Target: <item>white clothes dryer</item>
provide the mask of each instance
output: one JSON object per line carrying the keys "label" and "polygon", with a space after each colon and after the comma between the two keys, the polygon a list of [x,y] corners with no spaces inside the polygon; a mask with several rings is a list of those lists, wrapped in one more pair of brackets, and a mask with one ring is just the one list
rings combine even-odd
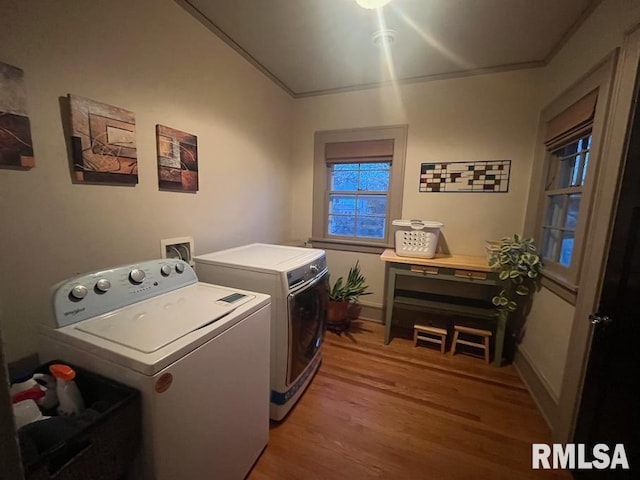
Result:
{"label": "white clothes dryer", "polygon": [[241,288],[269,294],[272,300],[271,317],[271,398],[270,413],[273,420],[282,420],[300,398],[319,367],[321,359],[321,345],[325,336],[328,298],[328,274],[325,251],[318,249],[255,243],[194,257],[196,271],[201,281]]}

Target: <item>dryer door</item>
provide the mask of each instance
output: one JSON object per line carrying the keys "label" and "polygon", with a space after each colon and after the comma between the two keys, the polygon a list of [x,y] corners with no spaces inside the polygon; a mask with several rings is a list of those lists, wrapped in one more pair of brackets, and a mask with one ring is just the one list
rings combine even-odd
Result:
{"label": "dryer door", "polygon": [[305,286],[288,295],[289,335],[289,350],[287,370],[287,386],[295,382],[300,375],[313,359],[320,348],[326,328],[326,317],[328,301],[328,272],[326,271]]}

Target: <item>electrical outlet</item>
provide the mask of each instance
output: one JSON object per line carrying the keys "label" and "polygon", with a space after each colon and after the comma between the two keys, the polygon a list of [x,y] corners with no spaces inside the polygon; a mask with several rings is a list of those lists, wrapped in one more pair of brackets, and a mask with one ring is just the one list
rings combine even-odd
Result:
{"label": "electrical outlet", "polygon": [[161,252],[162,258],[176,258],[188,262],[192,267],[196,264],[193,260],[194,244],[193,237],[178,237],[180,238],[165,239],[161,241]]}

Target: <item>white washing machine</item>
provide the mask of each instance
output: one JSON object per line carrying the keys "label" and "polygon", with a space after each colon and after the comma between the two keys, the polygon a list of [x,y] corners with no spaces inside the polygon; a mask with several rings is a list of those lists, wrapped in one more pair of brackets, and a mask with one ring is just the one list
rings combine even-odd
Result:
{"label": "white washing machine", "polygon": [[326,327],[326,315],[328,299],[328,275],[325,252],[319,249],[306,248],[259,243],[255,243],[194,257],[196,271],[201,281],[247,289],[268,294],[272,297],[271,314],[271,419],[282,420],[301,396],[317,370],[321,360],[321,347]]}
{"label": "white washing machine", "polygon": [[201,283],[190,265],[178,260],[163,259],[94,272],[65,281],[56,287],[52,297],[57,327],[43,327],[39,351],[42,362],[57,359],[74,364],[138,389],[142,397],[142,451],[129,477],[158,480],[207,479],[235,480],[244,478],[268,442],[269,428],[269,393],[270,297],[265,294]]}

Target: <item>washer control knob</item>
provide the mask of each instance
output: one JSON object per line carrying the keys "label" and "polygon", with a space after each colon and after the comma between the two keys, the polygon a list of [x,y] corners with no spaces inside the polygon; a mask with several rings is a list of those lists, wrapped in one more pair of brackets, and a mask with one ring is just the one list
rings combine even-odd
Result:
{"label": "washer control knob", "polygon": [[177,273],[183,273],[185,269],[184,263],[180,262],[179,262],[175,265],[175,269]]}
{"label": "washer control knob", "polygon": [[139,284],[142,283],[145,277],[145,272],[141,269],[136,268],[132,270],[131,271],[129,275],[130,281],[135,284]]}
{"label": "washer control knob", "polygon": [[319,269],[317,265],[313,264],[308,268],[310,268],[310,272],[315,275],[316,274],[318,273]]}
{"label": "washer control knob", "polygon": [[164,276],[169,276],[171,272],[171,269],[169,265],[163,265],[161,268],[161,274]]}
{"label": "washer control knob", "polygon": [[104,278],[100,278],[96,283],[95,287],[99,292],[104,293],[108,291],[111,287],[111,285],[110,281]]}
{"label": "washer control knob", "polygon": [[80,300],[84,298],[88,293],[88,289],[83,285],[77,285],[72,288],[70,295],[71,297],[76,300]]}

